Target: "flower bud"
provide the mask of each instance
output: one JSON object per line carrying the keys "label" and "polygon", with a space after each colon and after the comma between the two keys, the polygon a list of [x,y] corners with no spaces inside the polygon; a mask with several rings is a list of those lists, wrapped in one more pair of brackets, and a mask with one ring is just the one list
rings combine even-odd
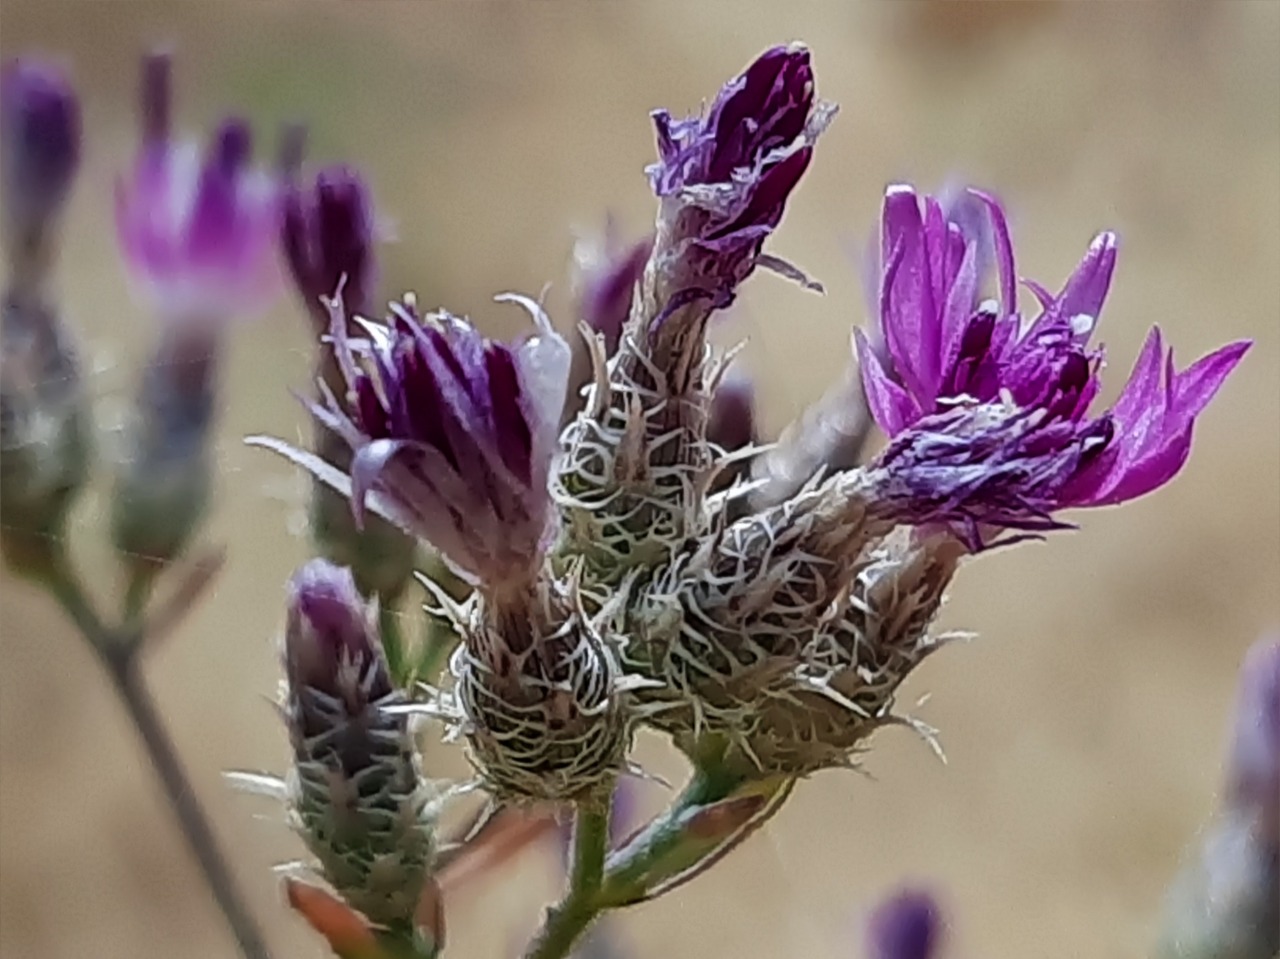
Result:
{"label": "flower bud", "polygon": [[433,791],[422,777],[408,716],[392,708],[405,705],[405,695],[393,686],[378,636],[374,611],[365,605],[349,571],[315,559],[297,571],[290,583],[284,650],[286,682],[284,713],[295,758],[289,781],[289,801],[294,824],[334,888],[374,923],[397,928],[410,928],[435,852]]}
{"label": "flower bud", "polygon": [[3,234],[5,251],[10,267],[10,289],[33,297],[43,284],[54,254],[55,228],[80,160],[81,120],[79,102],[65,75],[52,64],[24,58],[6,62],[0,84],[0,148],[3,152]]}
{"label": "flower bud", "polygon": [[82,389],[78,363],[67,334],[52,309],[25,297],[10,295],[5,299],[0,326],[0,543],[6,560],[13,568],[36,576],[47,570],[62,537],[67,513],[87,477],[90,446],[87,430],[88,413]]}
{"label": "flower bud", "polygon": [[917,890],[904,890],[882,903],[875,911],[870,920],[868,930],[868,959],[937,959],[941,954],[942,922],[938,905],[929,893]]}

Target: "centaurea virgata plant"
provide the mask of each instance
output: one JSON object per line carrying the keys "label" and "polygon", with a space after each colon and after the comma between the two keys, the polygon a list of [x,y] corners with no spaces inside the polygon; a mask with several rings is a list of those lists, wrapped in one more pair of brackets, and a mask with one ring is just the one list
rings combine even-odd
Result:
{"label": "centaurea virgata plant", "polygon": [[[1034,285],[1040,312],[1025,322],[1017,304],[1011,239],[999,203],[976,193],[965,200],[984,217],[978,229],[949,217],[941,202],[895,186],[886,194],[878,265],[879,337],[858,340],[867,405],[890,442],[866,467],[819,463],[798,488],[753,511],[740,509],[742,488],[707,495],[738,457],[709,431],[725,364],[706,345],[707,324],[760,265],[799,278],[800,273],[763,251],[832,111],[816,102],[808,50],[795,46],[769,49],[719,93],[706,115],[679,122],[658,114],[660,162],[649,170],[659,209],[653,243],[631,297],[617,352],[606,361],[602,337],[590,339],[596,362],[584,407],[556,440],[568,375],[569,350],[534,303],[535,335],[513,344],[488,341],[468,320],[445,313],[422,314],[408,297],[383,321],[351,318],[334,298],[327,338],[340,379],[311,411],[350,448],[349,468],[274,440],[254,440],[293,459],[348,496],[357,520],[378,514],[438,550],[476,591],[463,605],[440,600],[463,638],[450,691],[429,690],[430,703],[405,707],[445,715],[466,736],[481,785],[501,804],[546,801],[577,807],[569,889],[528,949],[532,959],[563,957],[600,912],[661,896],[709,868],[783,804],[798,780],[823,769],[857,766],[874,731],[894,723],[933,733],[894,709],[899,685],[942,640],[934,621],[959,563],[994,546],[1063,527],[1067,508],[1125,502],[1169,482],[1185,462],[1193,424],[1248,347],[1235,343],[1178,372],[1154,333],[1120,399],[1102,414],[1090,409],[1101,388],[1101,352],[1089,342],[1114,269],[1115,237],[1103,233],[1057,295]],[[638,724],[667,732],[694,763],[693,778],[665,812],[610,851],[607,802]],[[997,266],[999,299],[980,298],[987,261]]]}

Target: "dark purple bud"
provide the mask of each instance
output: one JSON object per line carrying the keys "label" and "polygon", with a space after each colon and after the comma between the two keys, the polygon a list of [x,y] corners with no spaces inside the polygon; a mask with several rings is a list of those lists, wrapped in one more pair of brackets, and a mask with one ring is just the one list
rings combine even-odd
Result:
{"label": "dark purple bud", "polygon": [[616,352],[623,327],[629,317],[636,288],[642,277],[653,243],[652,236],[626,247],[618,242],[611,222],[601,243],[580,242],[574,252],[580,318],[604,337],[607,356]]}
{"label": "dark purple bud", "polygon": [[58,213],[67,195],[79,162],[81,149],[81,116],[79,102],[65,73],[55,65],[33,59],[14,59],[5,64],[0,82],[2,106],[3,170],[5,225],[10,242],[33,231],[42,230],[47,222]]}
{"label": "dark purple bud", "polygon": [[906,890],[889,899],[878,907],[870,920],[868,932],[868,959],[934,959],[938,956],[942,933],[942,923],[939,909],[933,897],[924,891]]}
{"label": "dark purple bud", "polygon": [[143,145],[152,144],[163,148],[169,141],[171,129],[172,85],[172,55],[166,51],[154,51],[144,56],[143,63],[140,97],[141,103],[140,116]]}
{"label": "dark purple bud", "polygon": [[369,309],[375,269],[374,246],[375,218],[369,191],[358,171],[348,166],[333,166],[320,170],[309,187],[291,183],[285,196],[282,227],[282,244],[295,286],[312,316],[322,331],[327,328],[329,316],[323,300],[334,296],[340,289],[344,311],[348,317],[364,314]]}
{"label": "dark purple bud", "polygon": [[300,568],[289,582],[285,644],[286,674],[291,688],[311,690],[344,704],[351,715],[357,715],[364,705],[388,695],[393,689],[375,623],[349,569],[338,567],[324,559],[315,559]]}

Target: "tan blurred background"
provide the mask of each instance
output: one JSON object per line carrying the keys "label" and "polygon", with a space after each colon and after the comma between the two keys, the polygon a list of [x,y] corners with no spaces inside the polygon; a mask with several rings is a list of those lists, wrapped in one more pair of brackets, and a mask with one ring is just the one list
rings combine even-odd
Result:
{"label": "tan blurred background", "polygon": [[[928,187],[956,174],[999,190],[1012,212],[1023,273],[1057,285],[1101,227],[1122,233],[1122,259],[1103,323],[1113,394],[1151,323],[1160,322],[1187,361],[1231,338],[1253,336],[1258,344],[1201,423],[1193,460],[1172,487],[1123,509],[1081,515],[1082,531],[987,557],[961,572],[945,622],[982,636],[929,662],[906,696],[933,695],[918,714],[942,729],[947,766],[906,733],[885,732],[866,762],[872,779],[833,772],[804,785],[770,828],[678,896],[635,910],[617,928],[635,957],[856,957],[860,917],[875,898],[905,879],[937,884],[956,920],[955,957],[1131,957],[1147,953],[1163,887],[1212,803],[1236,666],[1247,643],[1280,620],[1280,7],[1276,2],[1079,4],[625,3],[277,3],[6,0],[2,21],[4,55],[35,49],[70,57],[85,99],[87,164],[75,193],[61,275],[67,311],[84,336],[104,427],[115,422],[152,329],[126,294],[108,231],[111,177],[130,156],[136,55],[150,41],[177,41],[180,122],[202,131],[229,106],[249,112],[271,143],[279,120],[310,119],[313,157],[361,163],[400,238],[386,253],[386,293],[409,287],[498,331],[513,329],[519,314],[488,299],[507,288],[535,293],[550,280],[557,321],[568,329],[566,269],[573,228],[597,228],[609,209],[637,236],[652,217],[642,169],[651,157],[650,108],[694,109],[765,45],[802,38],[813,46],[821,94],[843,106],[772,247],[828,284],[820,299],[764,274],[752,280],[738,318],[769,430],[776,430],[839,373],[862,301],[846,249],[872,227],[885,182],[906,177]],[[124,718],[91,658],[39,594],[0,578],[0,951],[6,959],[233,957],[233,947],[187,858]],[[280,958],[322,956],[320,945],[281,904],[270,867],[300,851],[266,806],[228,791],[219,776],[226,768],[281,769],[287,753],[271,708],[282,583],[307,550],[295,529],[304,486],[283,464],[240,445],[246,432],[298,435],[304,421],[286,389],[306,386],[306,325],[291,301],[263,323],[237,332],[222,424],[220,501],[206,538],[231,545],[230,564],[212,597],[148,664],[149,679]],[[525,857],[507,881],[450,902],[451,957],[509,956],[553,888],[554,862],[546,852]],[[77,513],[76,535],[85,567],[108,597],[116,574],[101,540],[101,493]],[[659,742],[641,748],[658,770],[680,773]]]}

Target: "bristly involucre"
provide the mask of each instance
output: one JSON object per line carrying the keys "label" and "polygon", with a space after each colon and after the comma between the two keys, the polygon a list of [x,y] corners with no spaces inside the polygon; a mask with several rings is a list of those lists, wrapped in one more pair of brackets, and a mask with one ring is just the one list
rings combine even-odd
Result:
{"label": "bristly involucre", "polygon": [[284,713],[295,757],[289,778],[291,812],[296,828],[318,861],[326,880],[374,923],[395,927],[410,924],[434,854],[433,790],[422,776],[408,716],[393,708],[405,705],[407,699],[391,682],[371,609],[366,608],[349,571],[315,559],[297,571],[290,584],[284,655],[286,679]]}

